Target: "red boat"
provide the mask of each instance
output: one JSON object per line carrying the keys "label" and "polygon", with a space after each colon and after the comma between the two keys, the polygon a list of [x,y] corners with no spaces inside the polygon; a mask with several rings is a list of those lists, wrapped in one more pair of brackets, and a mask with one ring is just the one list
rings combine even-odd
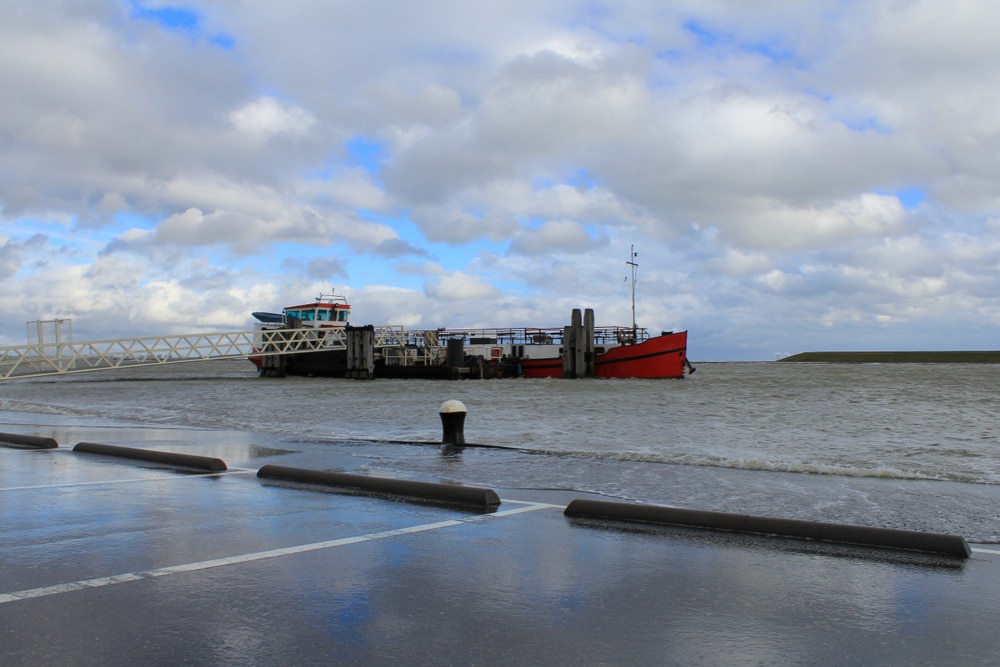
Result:
{"label": "red boat", "polygon": [[[603,352],[595,351],[593,358],[593,376],[600,378],[684,378],[686,370],[693,370],[686,357],[687,331],[669,332],[637,342],[604,348]],[[528,378],[562,378],[566,375],[562,355],[552,358],[524,358],[520,360],[521,376]],[[602,346],[597,345],[596,349],[601,350]],[[640,336],[645,332],[640,329]],[[527,349],[526,354],[532,353]]]}
{"label": "red boat", "polygon": [[593,311],[588,310],[582,320],[579,311],[574,311],[572,324],[565,328],[561,345],[556,354],[535,354],[529,346],[524,346],[519,371],[524,377],[535,378],[580,377],[615,378],[683,378],[686,371],[695,372],[686,355],[687,332],[665,332],[656,337],[650,337],[646,331],[637,327],[635,321],[635,287],[638,264],[636,260],[637,254],[632,246],[627,264],[631,269],[632,293],[632,327],[593,327]]}

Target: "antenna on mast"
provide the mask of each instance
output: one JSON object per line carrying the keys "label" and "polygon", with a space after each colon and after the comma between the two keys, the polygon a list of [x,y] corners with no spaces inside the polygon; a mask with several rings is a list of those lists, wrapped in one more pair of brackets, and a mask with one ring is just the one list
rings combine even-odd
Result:
{"label": "antenna on mast", "polygon": [[631,267],[632,289],[632,338],[633,342],[637,340],[637,329],[635,311],[635,287],[638,264],[635,260],[637,257],[637,253],[634,249],[634,244],[631,244],[630,249],[630,256],[626,264]]}

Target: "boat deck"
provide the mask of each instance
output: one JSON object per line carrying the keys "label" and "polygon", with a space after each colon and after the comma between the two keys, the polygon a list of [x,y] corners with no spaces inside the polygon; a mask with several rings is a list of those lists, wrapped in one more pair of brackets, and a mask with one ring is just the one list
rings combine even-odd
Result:
{"label": "boat deck", "polygon": [[[496,488],[502,502],[493,512],[260,479],[256,473],[266,463],[335,470],[358,463],[331,459],[320,443],[281,453],[222,433],[186,432],[184,453],[224,457],[230,468],[223,472],[202,472],[60,449],[32,450],[0,447],[0,514],[4,539],[0,554],[0,652],[4,665],[278,664],[684,664],[989,664],[1000,651],[1000,547],[976,544],[970,560],[716,532],[568,519],[562,509],[582,493]],[[115,444],[135,446],[124,430]]]}

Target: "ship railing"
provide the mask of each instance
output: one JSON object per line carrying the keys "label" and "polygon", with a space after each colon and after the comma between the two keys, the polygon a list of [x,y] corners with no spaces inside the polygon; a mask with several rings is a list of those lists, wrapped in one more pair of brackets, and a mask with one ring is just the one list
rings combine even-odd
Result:
{"label": "ship railing", "polygon": [[[532,327],[448,329],[408,329],[401,325],[375,326],[375,348],[445,348],[449,339],[461,339],[466,346],[485,345],[563,345],[564,327],[537,328]],[[625,326],[603,326],[594,328],[594,345],[610,346],[642,342],[650,337],[646,328],[633,329]],[[343,329],[327,328],[311,328],[304,331],[322,332],[316,336],[326,336],[328,342],[336,341],[338,334],[343,338]],[[258,324],[258,331],[301,331],[298,329],[284,329],[279,326]]]}
{"label": "ship railing", "polygon": [[[428,341],[433,340],[435,345],[446,346],[449,339],[461,339],[467,345],[531,345],[535,344],[556,345],[563,345],[564,328],[538,328],[522,327],[520,328],[492,328],[417,330],[409,331],[411,343],[429,345]],[[649,335],[647,329],[619,326],[603,326],[594,328],[594,344],[607,346],[642,342],[648,339]]]}
{"label": "ship railing", "polygon": [[[319,327],[287,328],[281,325],[269,324],[257,324],[258,339],[255,347],[263,353],[291,354],[302,351],[317,351],[331,349],[346,349],[347,329],[342,327]],[[409,330],[399,324],[374,327],[374,345],[375,349],[388,348],[428,348],[437,346],[437,337],[427,337],[425,332],[418,330]]]}
{"label": "ship railing", "polygon": [[401,325],[376,327],[374,343],[377,355],[381,356],[387,365],[396,366],[404,366],[439,365],[445,362],[445,348],[441,346],[438,337],[431,332],[422,330],[409,330]]}
{"label": "ship railing", "polygon": [[420,346],[385,346],[376,348],[376,355],[381,356],[387,366],[435,366],[444,365],[446,358],[446,349],[439,346],[432,347]]}
{"label": "ship railing", "polygon": [[392,325],[375,327],[375,337],[374,344],[376,348],[385,347],[404,347],[411,344],[411,333],[402,326]]}
{"label": "ship railing", "polygon": [[254,345],[254,353],[264,355],[282,355],[331,350],[346,350],[346,332],[344,328],[338,327],[275,328],[259,327],[255,330]]}

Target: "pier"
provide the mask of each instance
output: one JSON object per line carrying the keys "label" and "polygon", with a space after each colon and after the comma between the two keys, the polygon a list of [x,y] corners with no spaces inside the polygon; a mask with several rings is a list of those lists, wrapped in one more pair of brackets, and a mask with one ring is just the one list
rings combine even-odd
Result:
{"label": "pier", "polygon": [[280,329],[213,333],[202,333],[50,343],[42,342],[19,346],[0,347],[0,380],[65,374],[209,360],[247,358],[255,353],[276,356],[328,350],[347,349],[343,330]]}
{"label": "pier", "polygon": [[[71,320],[29,322],[29,344],[0,347],[0,380],[100,371],[211,360],[248,359],[257,366],[262,376],[306,375],[360,379],[388,378],[477,379],[521,376],[532,377],[601,377],[597,367],[604,362],[609,369],[629,362],[621,354],[600,356],[616,347],[637,345],[651,340],[647,330],[633,327],[594,327],[593,309],[574,309],[570,326],[551,328],[502,328],[410,330],[400,326],[305,326],[299,317],[278,325],[264,324],[247,331],[198,333],[76,341],[61,339],[59,326]],[[605,371],[603,377],[684,377],[686,333],[665,332],[658,337],[657,350],[639,353],[638,359],[680,357],[668,371],[646,360],[647,370],[632,368]],[[43,325],[55,325],[53,335],[44,334]],[[33,342],[30,336],[35,327],[39,333]]]}
{"label": "pier", "polygon": [[368,326],[361,327],[331,328],[260,328],[256,330],[105,339],[70,342],[59,340],[49,342],[42,336],[27,345],[0,347],[0,380],[46,376],[211,360],[261,358],[265,374],[281,375],[287,356],[314,352],[345,351],[353,378],[371,378],[375,352],[390,365],[403,367],[436,365],[445,362],[448,342],[461,343],[474,353],[493,355],[500,345],[514,342],[523,344],[543,338],[558,345],[561,341],[562,329],[408,330],[400,326]]}

